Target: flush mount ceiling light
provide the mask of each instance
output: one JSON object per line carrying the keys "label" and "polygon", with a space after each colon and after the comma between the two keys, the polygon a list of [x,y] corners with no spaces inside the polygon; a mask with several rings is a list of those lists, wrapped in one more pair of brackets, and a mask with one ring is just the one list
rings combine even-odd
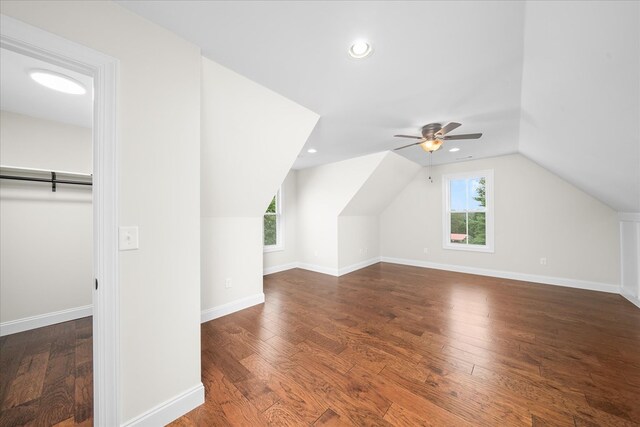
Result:
{"label": "flush mount ceiling light", "polygon": [[86,87],[78,81],[66,75],[47,70],[37,69],[29,70],[29,75],[33,80],[41,85],[53,90],[69,94],[80,95],[85,94],[87,91]]}
{"label": "flush mount ceiling light", "polygon": [[358,40],[353,43],[349,49],[349,55],[354,58],[361,59],[371,55],[372,51],[371,45],[367,42],[363,40]]}
{"label": "flush mount ceiling light", "polygon": [[315,148],[311,148],[307,150],[307,152],[312,154],[317,153],[317,150]]}
{"label": "flush mount ceiling light", "polygon": [[452,148],[448,151],[451,152],[456,152],[460,151],[460,148],[454,147],[456,148]]}

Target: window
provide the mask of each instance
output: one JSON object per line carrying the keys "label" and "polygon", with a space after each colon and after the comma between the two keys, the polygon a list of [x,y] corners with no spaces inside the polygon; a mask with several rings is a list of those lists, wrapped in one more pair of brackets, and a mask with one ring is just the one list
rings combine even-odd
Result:
{"label": "window", "polygon": [[283,235],[282,231],[283,225],[281,205],[282,207],[282,189],[280,189],[272,199],[264,215],[263,228],[263,236],[264,250],[265,252],[281,250],[283,249]]}
{"label": "window", "polygon": [[443,248],[448,249],[493,252],[493,169],[468,173],[445,175],[443,181],[444,208],[443,241]]}

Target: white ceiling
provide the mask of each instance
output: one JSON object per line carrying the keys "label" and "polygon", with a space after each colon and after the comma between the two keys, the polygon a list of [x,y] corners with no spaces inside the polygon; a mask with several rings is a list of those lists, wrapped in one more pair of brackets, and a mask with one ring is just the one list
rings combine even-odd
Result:
{"label": "white ceiling", "polygon": [[[456,121],[464,124],[455,133],[484,132],[481,140],[450,142],[433,156],[433,164],[452,161],[465,156],[486,157],[517,151],[522,63],[524,4],[519,2],[352,2],[322,1],[278,2],[120,1],[122,5],[178,34],[201,47],[203,55],[279,93],[320,114],[321,118],[294,167],[302,168],[395,148],[411,141],[392,137],[399,132],[419,135],[419,128],[426,123]],[[356,61],[346,54],[351,42],[363,37],[372,43],[375,52],[371,57]],[[416,162],[426,165],[427,157],[418,146],[397,152]],[[317,148],[318,154],[306,154],[306,148]],[[450,154],[446,149],[455,146],[462,150]]]}
{"label": "white ceiling", "polygon": [[[0,109],[39,118],[88,128],[92,127],[92,78],[46,62],[2,48],[0,52]],[[31,79],[27,72],[33,69],[44,69],[64,74],[77,80],[84,84],[89,89],[85,95],[71,95],[55,91],[42,86]]]}
{"label": "white ceiling", "polygon": [[[610,1],[553,2],[319,1],[121,1],[122,5],[200,46],[205,56],[315,111],[322,116],[294,167],[302,168],[394,148],[409,142],[392,138],[393,133],[418,133],[420,126],[432,122],[459,121],[464,125],[452,133],[483,132],[482,140],[450,141],[432,156],[434,164],[505,154],[518,151],[619,211],[640,212],[640,2]],[[346,55],[350,43],[362,37],[372,42],[375,54],[364,60],[355,60]],[[429,158],[418,146],[397,152],[424,166]],[[317,148],[318,154],[306,154],[306,148]],[[453,145],[462,149],[456,153],[447,152]]]}
{"label": "white ceiling", "polygon": [[617,210],[627,212],[640,212],[640,2],[610,2],[532,2],[527,4],[524,65],[519,150],[523,154]]}
{"label": "white ceiling", "polygon": [[[205,56],[319,113],[322,117],[293,167],[303,168],[390,149],[412,141],[392,138],[393,133],[418,134],[420,126],[432,122],[460,121],[463,125],[455,133],[484,132],[480,140],[450,141],[431,157],[435,164],[499,155],[518,151],[617,210],[640,213],[640,1],[537,2],[267,1],[121,1],[122,5],[199,45]],[[92,87],[89,77],[4,49],[0,49],[0,109],[84,127],[92,127],[92,91],[83,96],[62,94],[35,84],[26,72],[33,68],[45,68],[66,74]],[[346,54],[351,41],[363,38],[373,43],[374,55],[363,60],[354,60]],[[424,166],[429,158],[418,146],[396,152]],[[461,148],[456,154],[447,151],[454,146]],[[314,155],[305,152],[312,147],[319,151]]]}

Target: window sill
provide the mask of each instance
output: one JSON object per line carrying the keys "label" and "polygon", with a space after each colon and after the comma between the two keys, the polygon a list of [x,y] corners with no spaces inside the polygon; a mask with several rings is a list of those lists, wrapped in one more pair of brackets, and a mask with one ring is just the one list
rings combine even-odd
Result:
{"label": "window sill", "polygon": [[493,247],[487,246],[481,246],[461,244],[458,245],[454,244],[443,244],[443,249],[474,252],[494,253]]}
{"label": "window sill", "polygon": [[284,245],[271,245],[269,246],[263,246],[263,253],[275,252],[280,251],[284,251]]}

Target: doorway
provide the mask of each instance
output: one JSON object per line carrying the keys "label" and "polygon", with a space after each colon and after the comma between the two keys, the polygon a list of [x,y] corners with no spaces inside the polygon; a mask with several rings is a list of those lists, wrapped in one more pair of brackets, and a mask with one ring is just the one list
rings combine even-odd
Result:
{"label": "doorway", "polygon": [[3,362],[3,374],[0,380],[0,419],[15,424],[55,425],[60,422],[84,423],[92,420],[92,284],[93,280],[92,199],[92,144],[93,82],[91,77],[9,49],[0,48],[0,293],[0,351]]}
{"label": "doorway", "polygon": [[[90,291],[90,308],[92,316],[88,322],[85,315],[72,320],[63,318],[82,314],[86,306],[79,306],[80,310],[66,309],[56,311],[57,319],[63,321],[49,325],[38,325],[36,321],[43,321],[43,315],[28,316],[32,328],[17,333],[33,331],[39,326],[54,327],[60,330],[66,330],[66,339],[71,340],[70,326],[61,327],[66,321],[81,322],[74,325],[74,329],[84,341],[78,357],[86,364],[81,370],[84,377],[79,394],[92,395],[93,411],[87,409],[86,400],[79,418],[93,417],[93,425],[106,426],[119,424],[118,409],[118,336],[117,221],[116,136],[115,120],[117,61],[113,58],[39,29],[2,15],[0,29],[0,47],[10,54],[17,54],[46,63],[50,66],[75,75],[69,77],[81,83],[83,78],[89,78],[93,83],[90,150],[93,154],[89,174],[72,170],[58,171],[35,167],[33,171],[25,171],[26,167],[14,168],[13,174],[37,178],[48,174],[48,181],[21,181],[25,184],[50,186],[47,191],[69,195],[69,188],[78,188],[91,180],[91,209],[92,249],[89,257],[92,262],[92,276],[86,285]],[[40,381],[31,381],[23,375],[19,381],[30,385],[6,406],[20,407],[19,400],[24,405],[40,386]],[[45,356],[41,355],[33,361],[23,364],[27,367],[44,363]],[[62,340],[50,345],[61,353],[70,352],[61,345]],[[87,356],[92,353],[89,360],[93,366],[93,375],[86,375]],[[37,347],[41,340],[34,340],[30,347]],[[88,335],[92,335],[90,343],[87,347]],[[16,327],[16,322],[4,326]],[[42,353],[35,350],[34,355]]]}

